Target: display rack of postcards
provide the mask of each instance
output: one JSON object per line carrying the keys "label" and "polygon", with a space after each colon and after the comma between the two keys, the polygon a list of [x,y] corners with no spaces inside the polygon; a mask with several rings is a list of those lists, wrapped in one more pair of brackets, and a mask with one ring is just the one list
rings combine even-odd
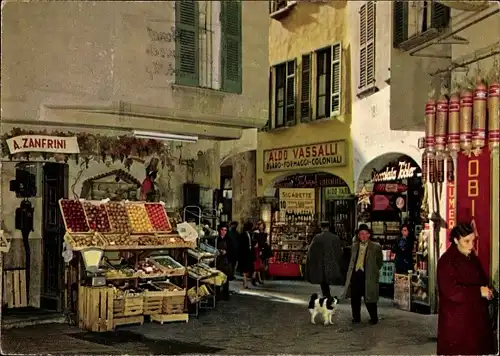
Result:
{"label": "display rack of postcards", "polygon": [[425,229],[420,232],[417,243],[416,250],[416,258],[414,268],[414,273],[412,274],[411,283],[412,287],[411,292],[411,297],[412,303],[426,307],[430,306],[429,302],[428,279],[429,279],[428,272],[428,245],[430,230]]}

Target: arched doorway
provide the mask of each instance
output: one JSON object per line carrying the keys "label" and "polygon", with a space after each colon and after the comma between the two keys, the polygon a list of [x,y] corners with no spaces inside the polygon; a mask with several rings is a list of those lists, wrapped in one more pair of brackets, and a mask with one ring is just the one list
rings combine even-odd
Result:
{"label": "arched doorway", "polygon": [[[349,246],[355,229],[355,198],[346,182],[341,178],[333,174],[322,172],[316,173],[285,175],[275,179],[265,191],[268,200],[274,201],[270,210],[271,214],[270,242],[274,257],[270,260],[269,275],[288,277],[300,275],[300,267],[308,246],[317,232],[319,223],[327,220],[330,224],[330,230],[334,233]],[[341,263],[344,268],[345,263]]]}

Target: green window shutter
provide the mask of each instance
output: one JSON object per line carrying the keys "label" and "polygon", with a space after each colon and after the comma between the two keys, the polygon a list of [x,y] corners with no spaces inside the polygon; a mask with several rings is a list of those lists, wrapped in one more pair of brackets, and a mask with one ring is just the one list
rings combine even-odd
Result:
{"label": "green window shutter", "polygon": [[436,29],[440,29],[445,28],[449,25],[450,19],[450,8],[446,6],[436,2],[432,2],[431,19],[431,27]]}
{"label": "green window shutter", "polygon": [[176,83],[182,85],[199,86],[199,56],[198,33],[199,16],[198,9],[198,5],[197,1],[189,0],[176,1],[176,9],[175,7],[176,18]]}
{"label": "green window shutter", "polygon": [[242,93],[242,24],[241,16],[242,12],[241,5],[241,1],[237,0],[232,0],[228,1],[222,1],[221,17],[222,35],[222,71],[222,90],[233,93]]}
{"label": "green window shutter", "polygon": [[310,121],[311,117],[311,67],[312,57],[311,53],[307,53],[309,54],[302,55],[301,68],[301,80],[300,103],[300,118],[301,122],[306,122]]}
{"label": "green window shutter", "polygon": [[400,44],[408,39],[408,2],[399,0],[396,0],[393,5],[393,41],[394,47],[398,47]]}

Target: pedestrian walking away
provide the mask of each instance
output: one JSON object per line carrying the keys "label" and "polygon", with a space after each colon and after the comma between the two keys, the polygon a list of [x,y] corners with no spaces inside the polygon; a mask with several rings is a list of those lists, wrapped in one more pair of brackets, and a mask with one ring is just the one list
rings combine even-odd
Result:
{"label": "pedestrian walking away", "polygon": [[238,247],[239,241],[238,222],[234,221],[232,221],[229,228],[228,233],[228,237],[230,244],[231,252],[230,250],[229,256],[229,260],[232,266],[233,271],[236,271],[236,266],[238,261],[239,249]]}
{"label": "pedestrian walking away", "polygon": [[437,270],[437,281],[439,297],[438,330],[437,355],[487,355],[495,353],[495,338],[490,319],[488,303],[493,297],[493,291],[488,285],[488,279],[474,250],[475,235],[473,224],[457,224],[452,230],[450,234],[451,245],[439,260]]}
{"label": "pedestrian walking away", "polygon": [[306,260],[305,277],[306,281],[313,284],[320,284],[322,295],[327,298],[331,297],[330,285],[340,284],[342,276],[340,268],[340,262],[342,253],[340,240],[338,236],[329,231],[329,222],[321,222],[321,232],[315,235],[309,247]]}
{"label": "pedestrian walking away", "polygon": [[353,243],[351,257],[346,280],[345,292],[344,297],[351,298],[351,306],[353,323],[361,323],[361,300],[364,299],[365,305],[370,317],[370,324],[374,325],[378,323],[378,314],[377,305],[379,294],[379,278],[380,270],[383,264],[383,258],[381,246],[377,243],[370,240],[372,233],[366,224],[361,224],[358,229],[356,242]]}
{"label": "pedestrian walking away", "polygon": [[239,249],[238,256],[238,270],[242,273],[243,277],[243,288],[246,289],[248,288],[248,279],[253,271],[253,266],[254,256],[253,251],[252,236],[253,224],[250,222],[246,222],[243,227],[243,232],[239,236],[239,241],[238,245]]}
{"label": "pedestrian walking away", "polygon": [[271,250],[267,241],[268,235],[266,232],[266,224],[262,221],[258,221],[256,225],[257,230],[254,232],[253,239],[258,242],[259,256],[262,262],[262,267],[259,272],[254,270],[252,281],[252,285],[256,285],[257,280],[260,284],[264,284],[263,279],[263,273],[267,270],[268,266],[268,260],[271,256]]}

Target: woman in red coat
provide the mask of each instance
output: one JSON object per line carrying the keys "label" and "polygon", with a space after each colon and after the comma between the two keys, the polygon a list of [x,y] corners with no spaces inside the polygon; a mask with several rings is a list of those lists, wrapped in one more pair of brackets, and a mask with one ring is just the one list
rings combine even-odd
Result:
{"label": "woman in red coat", "polygon": [[459,224],[452,229],[450,236],[452,244],[439,260],[437,270],[437,278],[439,297],[438,332],[437,355],[485,355],[494,353],[494,336],[489,317],[488,302],[492,297],[492,291],[488,286],[488,279],[473,249],[476,236],[472,224]]}

